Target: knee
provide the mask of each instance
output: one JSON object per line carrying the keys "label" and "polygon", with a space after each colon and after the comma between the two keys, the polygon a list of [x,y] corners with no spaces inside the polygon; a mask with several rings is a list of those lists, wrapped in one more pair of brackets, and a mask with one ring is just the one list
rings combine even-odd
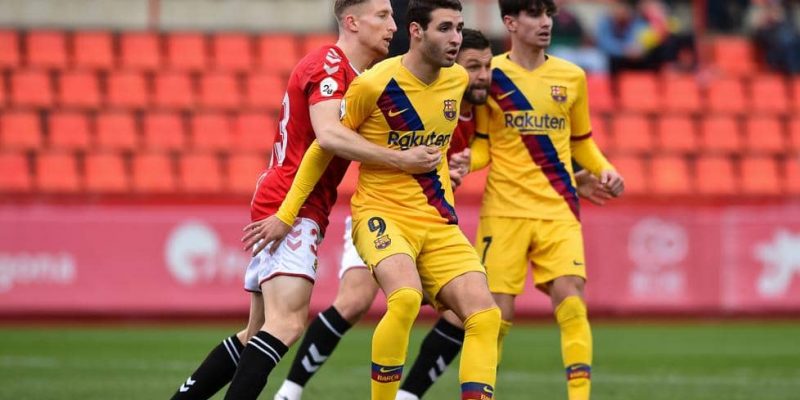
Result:
{"label": "knee", "polygon": [[421,307],[422,299],[422,293],[415,289],[406,287],[395,290],[387,298],[387,313],[390,313],[399,315],[413,323],[417,316]]}
{"label": "knee", "polygon": [[271,333],[289,347],[298,340],[302,335],[305,329],[306,319],[305,315],[297,315],[285,315],[281,317],[276,316],[276,320],[267,320],[261,330],[266,331]]}
{"label": "knee", "polygon": [[352,325],[359,321],[366,313],[369,309],[374,299],[374,294],[371,296],[349,294],[337,297],[333,304],[333,305],[342,317]]}
{"label": "knee", "polygon": [[490,308],[475,312],[467,317],[464,322],[465,331],[493,331],[496,335],[499,331],[502,319],[500,309],[496,306]]}

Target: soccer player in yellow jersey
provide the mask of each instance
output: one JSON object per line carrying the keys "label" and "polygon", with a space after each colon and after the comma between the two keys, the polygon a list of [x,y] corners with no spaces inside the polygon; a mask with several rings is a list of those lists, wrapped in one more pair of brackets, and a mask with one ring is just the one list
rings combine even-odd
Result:
{"label": "soccer player in yellow jersey", "polygon": [[611,195],[619,196],[623,189],[623,179],[601,153],[591,138],[591,134],[585,73],[573,63],[544,54],[549,45],[552,22],[556,7],[552,0],[499,0],[501,15],[511,38],[511,50],[492,59],[492,82],[489,101],[476,112],[476,139],[471,147],[471,170],[479,169],[492,162],[481,209],[476,248],[487,270],[489,285],[503,316],[499,344],[510,328],[514,313],[514,299],[522,292],[529,262],[533,264],[533,278],[537,287],[550,296],[561,333],[562,355],[566,373],[569,400],[589,400],[592,356],[592,339],[583,294],[586,272],[578,197],[571,162],[571,157],[597,177]]}

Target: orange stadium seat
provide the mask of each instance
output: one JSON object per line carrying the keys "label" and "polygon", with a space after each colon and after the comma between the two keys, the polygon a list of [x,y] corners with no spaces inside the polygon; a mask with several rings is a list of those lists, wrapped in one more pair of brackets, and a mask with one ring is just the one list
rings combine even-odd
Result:
{"label": "orange stadium seat", "polygon": [[784,127],[780,120],[776,117],[765,115],[750,116],[746,121],[745,128],[745,149],[749,152],[771,153],[775,154],[784,152],[786,144],[784,138]]}
{"label": "orange stadium seat", "polygon": [[615,105],[614,96],[611,87],[611,81],[608,75],[602,74],[589,74],[587,77],[587,89],[589,94],[590,110],[593,112],[607,112],[614,111]]}
{"label": "orange stadium seat", "polygon": [[213,67],[218,70],[239,72],[250,70],[253,65],[253,48],[250,36],[246,34],[230,33],[220,33],[212,36],[213,62]]}
{"label": "orange stadium seat", "polygon": [[233,153],[228,160],[228,190],[237,194],[252,194],[255,189],[257,180],[259,176],[266,167],[269,160],[261,153],[254,153],[249,152],[245,153]]}
{"label": "orange stadium seat", "polygon": [[157,70],[161,65],[161,53],[158,34],[147,32],[125,32],[120,35],[120,65],[124,68],[151,70]]}
{"label": "orange stadium seat", "polygon": [[223,179],[219,161],[215,155],[207,153],[183,153],[179,160],[179,186],[183,191],[193,193],[212,193],[221,192],[223,185]]}
{"label": "orange stadium seat", "polygon": [[261,112],[247,112],[237,115],[235,122],[235,139],[234,144],[237,150],[242,151],[247,151],[268,152],[272,150],[275,133],[277,129],[277,123],[270,114]]}
{"label": "orange stadium seat", "polygon": [[730,36],[726,37],[718,37],[714,39],[712,46],[713,59],[715,64],[722,72],[733,75],[745,75],[753,73],[756,69],[755,61],[755,54],[752,43],[749,38],[742,36]]}
{"label": "orange stadium seat", "polygon": [[19,192],[27,192],[31,190],[32,186],[32,182],[30,174],[30,169],[28,165],[28,157],[22,152],[2,152],[0,155],[0,171],[4,171],[0,176],[0,193]]}
{"label": "orange stadium seat", "polygon": [[623,72],[618,79],[618,90],[620,98],[620,105],[623,109],[628,110],[642,112],[655,112],[659,110],[661,106],[660,92],[658,82],[656,75],[652,73],[636,72]]}
{"label": "orange stadium seat", "polygon": [[796,156],[786,157],[784,161],[784,179],[783,184],[784,192],[793,195],[800,195],[800,157]]}
{"label": "orange stadium seat", "polygon": [[286,74],[292,70],[301,57],[295,36],[290,34],[269,34],[258,37],[258,62],[260,69],[265,71]]}
{"label": "orange stadium seat", "polygon": [[739,125],[736,119],[730,116],[720,115],[713,115],[703,118],[700,133],[700,145],[703,151],[719,153],[720,152],[727,153],[738,152],[742,150],[742,139],[740,133]]}
{"label": "orange stadium seat", "polygon": [[613,142],[609,131],[607,119],[603,116],[598,114],[592,114],[590,117],[592,128],[592,138],[601,150],[605,152],[610,151]]}
{"label": "orange stadium seat", "polygon": [[732,160],[726,156],[708,155],[703,155],[697,159],[696,165],[697,187],[697,191],[702,194],[711,195],[731,195],[737,193],[737,184],[738,177],[734,172],[734,168]]}
{"label": "orange stadium seat", "polygon": [[184,150],[186,144],[184,123],[181,116],[177,113],[167,112],[152,112],[145,115],[144,120],[144,137],[145,147],[152,150],[169,150],[180,151]]}
{"label": "orange stadium seat", "polygon": [[174,192],[176,189],[176,179],[174,173],[174,169],[172,160],[169,155],[162,153],[137,153],[133,155],[132,164],[132,182],[134,191],[145,193],[163,193]]}
{"label": "orange stadium seat", "polygon": [[20,70],[13,73],[11,77],[11,98],[13,103],[18,106],[47,108],[53,106],[54,97],[50,77],[48,73],[40,70]]}
{"label": "orange stadium seat", "polygon": [[684,115],[667,115],[658,118],[656,133],[656,143],[659,149],[669,152],[686,153],[692,153],[696,151],[697,147],[697,141],[695,124],[691,117]]}
{"label": "orange stadium seat", "polygon": [[332,45],[336,43],[338,38],[336,34],[330,33],[321,33],[319,34],[309,34],[302,38],[302,55],[301,57],[325,45]]}
{"label": "orange stadium seat", "polygon": [[194,114],[191,124],[192,130],[192,148],[197,149],[216,151],[229,151],[232,146],[232,125],[228,116],[222,113],[213,112],[209,113]]}
{"label": "orange stadium seat", "polygon": [[167,60],[167,66],[174,70],[187,71],[195,71],[204,70],[208,64],[207,47],[205,37],[202,33],[185,32],[183,33],[171,33],[166,38]]}
{"label": "orange stadium seat", "polygon": [[649,185],[648,180],[649,174],[646,172],[645,163],[642,157],[634,155],[618,155],[611,156],[609,160],[625,179],[625,194],[638,195],[647,194]]}
{"label": "orange stadium seat", "polygon": [[789,110],[789,95],[785,81],[780,75],[756,75],[750,82],[750,97],[752,110],[758,113],[779,114],[786,114]]}
{"label": "orange stadium seat", "polygon": [[76,158],[73,154],[64,152],[57,151],[55,152],[42,152],[37,154],[36,159],[36,186],[38,190],[43,192],[64,193],[73,193],[81,191],[81,182]]}
{"label": "orange stadium seat", "polygon": [[172,72],[161,72],[155,76],[154,85],[154,104],[159,107],[173,109],[188,109],[193,107],[195,103],[192,81],[188,73]]}
{"label": "orange stadium seat", "polygon": [[119,111],[105,111],[97,114],[96,125],[96,146],[102,149],[117,150],[135,150],[139,145],[139,138],[137,133],[136,124],[134,117],[131,113]]}
{"label": "orange stadium seat", "polygon": [[757,195],[779,195],[782,190],[781,177],[779,171],[779,165],[774,157],[764,156],[750,156],[742,159],[741,164],[741,188],[743,193]]}
{"label": "orange stadium seat", "polygon": [[107,102],[110,107],[119,108],[129,108],[142,109],[148,107],[148,91],[144,73],[132,71],[113,71],[108,75],[107,84]]}
{"label": "orange stadium seat", "polygon": [[241,97],[238,83],[235,76],[231,73],[219,72],[214,72],[202,76],[200,81],[199,100],[201,106],[206,108],[217,109],[234,109],[241,107]]}
{"label": "orange stadium seat", "polygon": [[712,82],[708,89],[708,107],[712,112],[727,113],[745,113],[747,105],[745,88],[740,79],[736,78],[723,78]]}
{"label": "orange stadium seat", "polygon": [[622,114],[615,116],[612,120],[612,128],[614,140],[614,147],[615,151],[632,153],[650,153],[653,149],[653,143],[651,123],[645,115],[641,114]]}
{"label": "orange stadium seat", "polygon": [[27,34],[26,42],[27,58],[27,65],[33,67],[62,69],[66,67],[68,58],[67,54],[66,33],[59,31],[32,31]]}
{"label": "orange stadium seat", "polygon": [[54,111],[50,111],[49,120],[49,147],[56,149],[73,150],[87,150],[91,144],[89,122],[87,115],[83,113],[74,111]]}
{"label": "orange stadium seat", "polygon": [[0,128],[0,139],[0,148],[4,149],[36,149],[42,146],[43,142],[41,124],[39,114],[31,111],[15,110],[8,110],[3,113],[2,118],[2,124]]}
{"label": "orange stadium seat", "polygon": [[73,34],[73,65],[77,68],[81,68],[101,70],[109,70],[114,68],[113,36],[111,32],[103,31],[82,31]]}
{"label": "orange stadium seat", "polygon": [[651,161],[652,180],[651,185],[652,190],[655,194],[674,195],[686,195],[690,193],[692,189],[692,183],[687,161],[683,156],[673,155],[659,155],[654,157]]}
{"label": "orange stadium seat", "polygon": [[789,149],[794,152],[800,152],[800,116],[794,116],[789,122],[789,140],[788,138]]}
{"label": "orange stadium seat", "polygon": [[59,84],[59,104],[65,107],[88,108],[94,109],[99,108],[101,103],[99,86],[97,77],[94,72],[82,71],[69,71],[61,74],[58,80]]}
{"label": "orange stadium seat", "polygon": [[694,75],[690,74],[666,74],[662,76],[663,100],[664,109],[668,111],[677,112],[695,113],[701,111],[703,106],[699,86]]}
{"label": "orange stadium seat", "polygon": [[12,69],[18,67],[20,64],[20,55],[19,36],[17,32],[12,30],[0,30],[0,69],[5,69],[7,68]]}
{"label": "orange stadium seat", "polygon": [[125,167],[125,163],[122,155],[117,153],[104,152],[87,154],[85,158],[85,178],[87,191],[103,193],[120,193],[127,192],[130,188],[130,181]]}
{"label": "orange stadium seat", "polygon": [[273,74],[258,73],[249,75],[247,81],[245,90],[246,96],[245,102],[248,107],[259,109],[269,109],[275,111],[279,110],[285,93],[285,81],[279,77]]}

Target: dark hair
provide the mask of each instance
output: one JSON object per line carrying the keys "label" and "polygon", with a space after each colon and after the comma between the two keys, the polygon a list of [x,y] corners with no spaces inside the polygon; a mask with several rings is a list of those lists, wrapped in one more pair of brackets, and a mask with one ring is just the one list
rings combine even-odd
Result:
{"label": "dark hair", "polygon": [[334,7],[334,14],[338,22],[342,20],[341,19],[346,9],[352,6],[358,5],[366,2],[369,0],[335,0]]}
{"label": "dark hair", "polygon": [[489,40],[483,35],[481,31],[473,29],[465,28],[462,31],[462,39],[461,50],[470,49],[483,50],[491,47]]}
{"label": "dark hair", "polygon": [[409,25],[414,22],[418,23],[423,28],[421,29],[426,30],[431,20],[431,15],[433,11],[441,8],[462,11],[462,6],[460,0],[410,0],[408,5],[407,16],[407,24]]}
{"label": "dark hair", "polygon": [[518,16],[521,12],[526,11],[531,15],[536,16],[546,13],[549,15],[553,15],[557,13],[557,7],[554,0],[499,0],[499,4],[501,16]]}

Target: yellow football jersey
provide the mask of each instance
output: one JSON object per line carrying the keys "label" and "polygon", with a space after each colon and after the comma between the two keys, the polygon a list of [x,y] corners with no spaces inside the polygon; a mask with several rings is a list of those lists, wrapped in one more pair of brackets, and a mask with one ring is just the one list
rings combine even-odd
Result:
{"label": "yellow football jersey", "polygon": [[[514,217],[559,220],[579,220],[579,205],[571,161],[573,154],[571,148],[579,141],[589,141],[591,134],[585,73],[577,66],[564,60],[551,56],[535,70],[528,70],[510,60],[506,53],[492,59],[492,83],[487,104],[476,109],[476,142],[488,138],[491,164],[480,216]],[[598,151],[575,154],[578,162],[595,174],[606,168],[612,168]]]}
{"label": "yellow football jersey", "polygon": [[439,147],[442,153],[442,160],[434,172],[412,175],[376,165],[361,164],[357,191],[350,200],[355,220],[364,210],[382,210],[391,215],[453,224],[457,222],[446,156],[453,132],[457,124],[461,100],[468,83],[468,76],[465,70],[459,65],[441,69],[439,77],[429,85],[422,82],[403,66],[401,61],[402,55],[379,63],[354,80],[345,95],[342,122],[373,143],[395,149],[406,150],[415,146],[430,145]]}

